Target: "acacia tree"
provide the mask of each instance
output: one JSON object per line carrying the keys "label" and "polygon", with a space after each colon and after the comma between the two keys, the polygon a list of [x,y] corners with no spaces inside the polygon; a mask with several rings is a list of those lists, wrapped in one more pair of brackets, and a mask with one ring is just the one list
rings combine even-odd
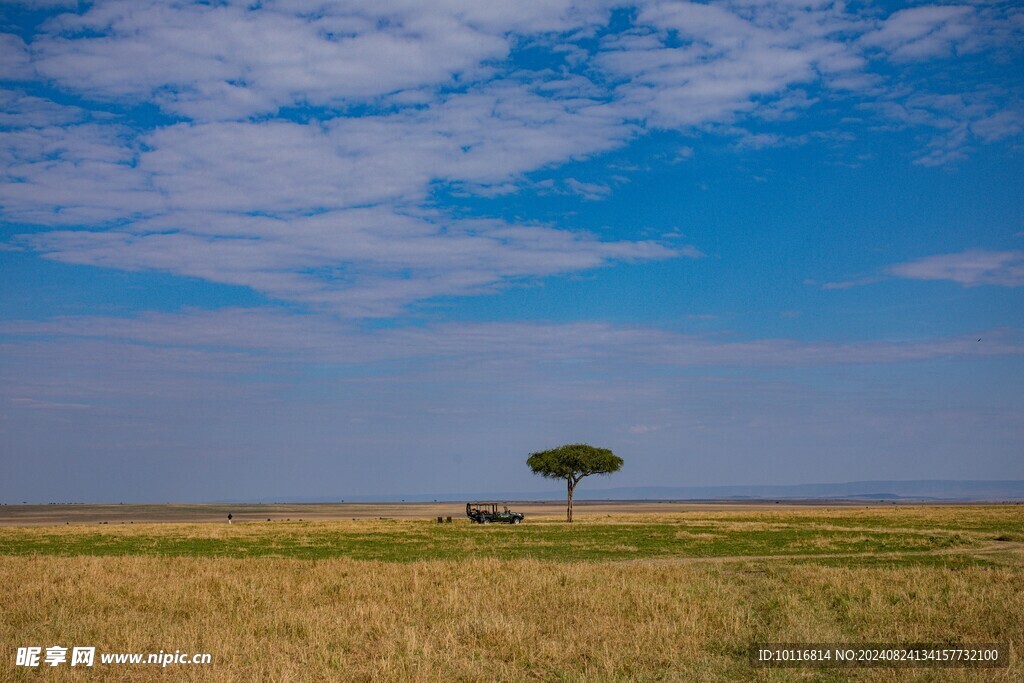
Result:
{"label": "acacia tree", "polygon": [[527,464],[535,474],[554,479],[567,479],[567,522],[573,522],[573,496],[575,487],[583,477],[595,474],[609,474],[617,471],[623,466],[623,459],[613,454],[611,450],[593,447],[585,444],[571,444],[545,451],[532,453],[527,460]]}

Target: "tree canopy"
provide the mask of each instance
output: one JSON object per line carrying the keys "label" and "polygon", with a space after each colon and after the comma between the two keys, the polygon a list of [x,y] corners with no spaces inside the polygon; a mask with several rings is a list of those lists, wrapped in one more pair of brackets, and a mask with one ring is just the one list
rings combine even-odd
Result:
{"label": "tree canopy", "polygon": [[596,474],[608,474],[618,471],[624,463],[623,459],[617,456],[609,449],[598,448],[585,444],[569,444],[552,449],[531,454],[527,460],[528,465],[534,473],[549,478],[567,480],[567,521],[572,523],[572,506],[574,489],[582,478]]}

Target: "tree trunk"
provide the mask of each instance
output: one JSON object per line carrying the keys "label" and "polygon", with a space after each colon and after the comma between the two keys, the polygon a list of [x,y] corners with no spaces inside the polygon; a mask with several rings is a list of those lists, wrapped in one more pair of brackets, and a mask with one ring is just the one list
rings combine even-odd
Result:
{"label": "tree trunk", "polygon": [[573,523],[573,496],[575,483],[571,478],[567,478],[568,489],[567,504],[567,523]]}

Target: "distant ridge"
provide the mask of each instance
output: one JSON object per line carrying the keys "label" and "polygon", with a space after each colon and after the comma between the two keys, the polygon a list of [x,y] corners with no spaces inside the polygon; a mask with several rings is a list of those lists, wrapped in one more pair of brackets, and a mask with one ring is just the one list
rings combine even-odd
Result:
{"label": "distant ridge", "polygon": [[579,497],[588,499],[597,494],[604,498],[679,499],[781,498],[792,499],[882,499],[961,500],[1024,499],[1024,480],[997,481],[989,480],[966,481],[950,480],[911,480],[907,481],[863,481],[843,483],[759,486],[673,487],[621,487],[588,492],[581,490]]}
{"label": "distant ridge", "polygon": [[[854,500],[983,501],[1024,500],[1024,480],[904,480],[900,481],[865,481],[815,484],[679,487],[628,487],[596,488],[580,487],[575,496],[578,500]],[[302,503],[307,502],[415,502],[485,500],[489,499],[527,501],[564,499],[564,491],[555,489],[550,491],[516,492],[479,492],[428,494],[292,497],[269,497],[256,500],[235,500],[218,502]]]}

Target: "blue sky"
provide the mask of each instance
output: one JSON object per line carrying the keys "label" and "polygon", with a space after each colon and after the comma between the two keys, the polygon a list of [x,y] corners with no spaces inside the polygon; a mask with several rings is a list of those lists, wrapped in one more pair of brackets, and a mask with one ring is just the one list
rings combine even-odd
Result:
{"label": "blue sky", "polygon": [[0,469],[0,501],[153,501],[547,490],[524,466],[529,452],[580,440],[611,448],[627,460],[622,473],[595,486],[778,484],[883,479],[1024,479],[1024,201],[1021,196],[1024,129],[1024,12],[1012,3],[650,2],[204,2],[61,2],[5,3],[0,11]]}

